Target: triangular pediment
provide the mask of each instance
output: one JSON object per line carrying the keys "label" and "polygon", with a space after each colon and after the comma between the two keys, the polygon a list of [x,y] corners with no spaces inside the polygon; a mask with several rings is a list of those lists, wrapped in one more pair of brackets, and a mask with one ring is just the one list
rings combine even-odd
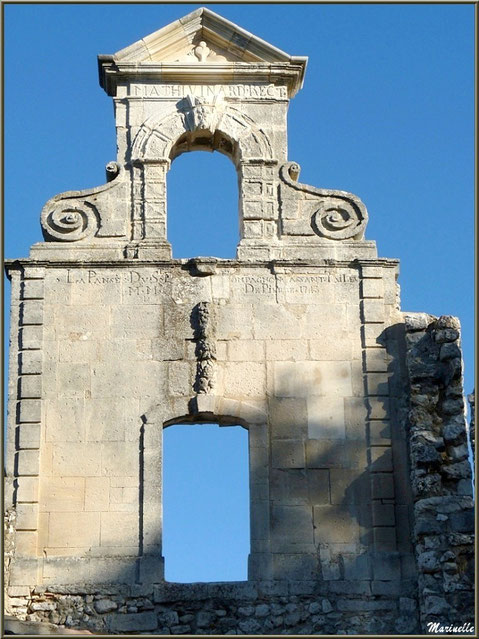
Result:
{"label": "triangular pediment", "polygon": [[118,63],[188,64],[243,63],[287,63],[293,61],[292,57],[208,9],[199,8],[186,16],[162,28],[114,54],[112,59]]}

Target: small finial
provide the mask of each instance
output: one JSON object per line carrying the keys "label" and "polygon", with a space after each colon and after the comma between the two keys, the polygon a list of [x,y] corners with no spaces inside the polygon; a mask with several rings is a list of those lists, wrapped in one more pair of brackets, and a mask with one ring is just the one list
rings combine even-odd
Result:
{"label": "small finial", "polygon": [[208,47],[205,41],[201,41],[198,46],[194,49],[194,52],[199,61],[202,62],[206,61],[207,58],[211,52],[211,51]]}

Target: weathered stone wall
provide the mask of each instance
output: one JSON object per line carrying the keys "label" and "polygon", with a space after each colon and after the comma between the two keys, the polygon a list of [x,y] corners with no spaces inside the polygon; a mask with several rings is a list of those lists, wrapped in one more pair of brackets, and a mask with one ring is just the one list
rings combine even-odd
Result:
{"label": "weathered stone wall", "polygon": [[417,631],[417,603],[411,592],[398,599],[386,596],[371,597],[366,582],[359,588],[333,582],[329,586],[317,587],[314,594],[287,594],[296,590],[286,583],[239,583],[233,584],[166,584],[152,588],[140,586],[105,586],[94,589],[90,586],[76,587],[36,587],[25,597],[18,597],[11,600],[19,618],[40,621],[113,634],[268,634],[383,634],[409,633]]}
{"label": "weathered stone wall", "polygon": [[[289,101],[301,87],[307,59],[285,54],[203,8],[111,56],[100,56],[100,83],[114,99],[118,146],[117,161],[107,165],[107,185],[61,194],[48,201],[40,215],[45,242],[34,245],[29,258],[6,263],[12,286],[7,472],[9,478],[8,503],[15,506],[14,554],[9,530],[9,606],[16,616],[110,632],[316,634],[413,633],[430,620],[471,619],[472,503],[465,428],[458,326],[454,319],[402,315],[397,294],[398,260],[378,258],[375,243],[364,239],[368,211],[357,195],[300,184],[298,164],[287,161],[286,115]],[[162,432],[169,425],[188,422],[242,425],[249,433],[251,547],[247,582],[224,584],[166,584],[162,551]],[[235,261],[206,258],[173,261],[166,235],[166,173],[176,156],[190,150],[218,150],[230,158],[238,172],[240,240]]]}
{"label": "weathered stone wall", "polygon": [[474,504],[472,498],[471,468],[468,454],[460,343],[460,327],[457,318],[445,316],[436,319],[425,314],[406,315],[407,363],[410,383],[409,444],[411,467],[411,481],[414,497],[414,525],[413,532],[418,570],[418,588],[422,630],[430,632],[430,624],[435,622],[459,625],[474,621]]}
{"label": "weathered stone wall", "polygon": [[470,407],[470,412],[471,414],[469,428],[469,434],[472,451],[475,457],[475,391],[473,391],[472,394],[468,395],[468,400]]}

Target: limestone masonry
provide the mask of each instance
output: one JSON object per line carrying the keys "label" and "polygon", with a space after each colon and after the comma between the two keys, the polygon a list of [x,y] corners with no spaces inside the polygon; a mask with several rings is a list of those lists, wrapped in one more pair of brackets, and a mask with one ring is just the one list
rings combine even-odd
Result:
{"label": "limestone masonry", "polygon": [[[365,205],[352,193],[313,187],[299,182],[300,167],[287,158],[287,109],[302,85],[308,58],[286,54],[203,7],[113,55],[99,55],[100,84],[115,103],[118,158],[106,166],[107,184],[87,190],[63,193],[46,202],[40,216],[45,241],[32,246],[29,258],[7,261],[12,297],[7,468],[7,612],[15,617],[111,633],[194,634],[383,634],[427,633],[429,623],[474,625],[473,562],[474,522],[463,391],[459,325],[455,318],[403,313],[399,305],[397,260],[378,258],[374,241],[363,239],[368,217]],[[162,549],[162,428],[187,423],[239,424],[249,431],[251,542],[248,582],[176,584],[165,582]],[[177,155],[194,150],[215,150],[228,156],[238,172],[240,236],[236,259],[199,258],[175,260],[167,236],[166,174]]]}

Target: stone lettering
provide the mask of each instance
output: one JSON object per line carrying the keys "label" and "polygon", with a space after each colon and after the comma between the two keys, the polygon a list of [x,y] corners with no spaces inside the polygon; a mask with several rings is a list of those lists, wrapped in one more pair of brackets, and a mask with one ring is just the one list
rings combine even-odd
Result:
{"label": "stone lettering", "polygon": [[200,85],[151,84],[130,84],[130,91],[129,95],[132,97],[151,98],[180,98],[190,95],[203,98],[221,95],[226,98],[251,99],[271,99],[275,100],[282,99],[287,99],[287,90],[285,86],[276,86],[273,84],[263,85],[245,84],[223,85],[214,85],[210,86]]}

